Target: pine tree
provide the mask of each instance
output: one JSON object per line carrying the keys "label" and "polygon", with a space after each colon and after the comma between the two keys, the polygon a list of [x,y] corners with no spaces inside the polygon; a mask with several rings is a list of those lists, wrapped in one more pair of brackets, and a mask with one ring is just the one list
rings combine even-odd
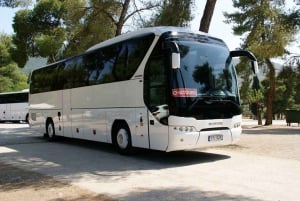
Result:
{"label": "pine tree", "polygon": [[244,0],[233,0],[234,7],[240,10],[230,14],[226,12],[227,23],[234,23],[233,30],[236,35],[241,35],[245,34],[246,36],[244,40],[244,49],[248,49],[253,52],[260,60],[264,61],[268,68],[268,77],[270,85],[268,93],[266,119],[266,125],[272,124],[273,114],[273,103],[275,95],[276,84],[275,79],[275,68],[271,61],[271,58],[282,56],[285,52],[285,48],[289,43],[293,41],[298,28],[297,23],[294,23],[295,16],[299,18],[294,10],[287,14],[284,8],[285,3],[284,0],[279,1],[265,0],[254,1]]}
{"label": "pine tree", "polygon": [[191,6],[193,2],[193,0],[164,0],[157,13],[151,18],[149,22],[146,22],[145,26],[178,26],[183,27],[188,26],[188,25],[192,18],[191,13]]}
{"label": "pine tree", "polygon": [[0,35],[0,92],[18,91],[24,89],[28,88],[27,79],[26,75],[20,71],[19,70],[17,65],[11,58],[10,50],[12,46],[12,44],[11,37],[6,35]]}
{"label": "pine tree", "polygon": [[212,18],[215,6],[217,0],[207,0],[205,7],[204,12],[201,19],[199,31],[202,31],[208,33]]}

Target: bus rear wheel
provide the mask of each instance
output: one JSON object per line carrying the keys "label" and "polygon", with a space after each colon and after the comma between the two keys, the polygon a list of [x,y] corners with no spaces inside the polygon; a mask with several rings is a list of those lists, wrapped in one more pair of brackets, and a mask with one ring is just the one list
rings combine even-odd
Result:
{"label": "bus rear wheel", "polygon": [[132,149],[131,136],[128,126],[122,124],[116,128],[114,133],[113,134],[113,143],[117,150],[120,154],[128,154],[130,153]]}
{"label": "bus rear wheel", "polygon": [[54,124],[52,120],[48,120],[46,124],[46,134],[49,140],[50,141],[54,141],[56,136],[55,137],[55,133]]}

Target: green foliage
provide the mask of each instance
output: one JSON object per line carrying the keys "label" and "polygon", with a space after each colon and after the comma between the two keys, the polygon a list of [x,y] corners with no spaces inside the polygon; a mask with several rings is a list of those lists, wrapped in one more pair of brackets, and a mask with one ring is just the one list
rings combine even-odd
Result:
{"label": "green foliage", "polygon": [[300,74],[291,66],[285,66],[279,73],[276,82],[277,87],[276,88],[276,96],[274,102],[274,114],[279,113],[284,113],[285,109],[291,108],[295,108],[296,107],[296,103],[297,93],[299,94],[299,92],[297,92],[297,87],[299,87],[299,82]]}
{"label": "green foliage", "polygon": [[15,91],[21,90],[27,88],[28,88],[26,75],[20,71],[19,70],[17,64],[13,62],[12,58],[11,60],[10,50],[12,46],[12,41],[10,37],[6,35],[0,35],[0,92]]}
{"label": "green foliage", "polygon": [[250,104],[251,103],[259,103],[263,101],[264,97],[263,93],[261,89],[249,89],[247,94],[247,98]]}
{"label": "green foliage", "polygon": [[63,43],[64,43],[66,36],[65,30],[63,28],[59,27],[52,30],[51,30],[46,34],[41,34],[36,36],[35,39],[35,43],[38,49],[39,53],[40,56],[45,57],[49,56],[50,55],[55,55],[60,48],[61,48]]}
{"label": "green foliage", "polygon": [[121,33],[123,26],[127,20],[137,14],[141,17],[143,11],[151,9],[155,7],[154,1],[140,1],[139,3],[131,0],[113,0],[115,1],[97,0],[41,0],[36,3],[33,9],[26,9],[18,11],[15,16],[13,26],[15,33],[13,41],[14,41],[15,47],[12,54],[14,59],[21,67],[24,66],[28,58],[38,56],[48,57],[48,62],[53,62],[56,60],[75,55],[83,52],[91,46]]}
{"label": "green foliage", "polygon": [[46,30],[55,28],[61,25],[61,21],[63,12],[63,4],[61,0],[40,0],[36,5],[32,11],[31,22],[34,26],[35,30],[38,32],[43,32]]}
{"label": "green foliage", "polygon": [[[14,44],[16,45],[12,53],[13,59],[18,63],[19,67],[23,67],[27,61],[29,56],[47,56],[52,59],[49,60],[53,62],[54,55],[62,46],[65,39],[65,33],[62,33],[64,29],[60,29],[61,23],[61,18],[63,13],[62,8],[62,2],[59,0],[40,0],[32,10],[24,9],[17,12],[14,18],[13,28],[16,34],[14,35],[13,40]],[[45,44],[49,45],[47,53],[45,50]]]}
{"label": "green foliage", "polygon": [[[268,70],[269,87],[267,87],[268,91],[267,95],[268,99],[266,104],[267,108],[266,121],[266,125],[272,124],[273,106],[274,98],[276,93],[275,70],[274,66],[271,61],[270,58],[281,56],[284,54],[286,45],[293,41],[298,29],[298,23],[296,19],[298,17],[299,12],[291,11],[288,13],[284,10],[285,0],[280,1],[264,0],[259,1],[249,0],[233,0],[233,6],[240,10],[230,14],[225,12],[225,16],[227,19],[226,23],[234,23],[233,30],[236,35],[245,35],[243,49],[248,49],[254,53],[258,59],[263,61],[267,64]],[[288,22],[288,20],[292,20],[292,22]]]}
{"label": "green foliage", "polygon": [[24,7],[28,6],[32,4],[32,0],[0,0],[0,7],[9,7],[13,8],[20,7]]}
{"label": "green foliage", "polygon": [[[275,96],[273,102],[273,115],[278,114],[283,114],[285,110],[289,108],[292,109],[299,108],[300,104],[300,98],[299,100],[300,92],[300,82],[299,84],[300,76],[300,71],[294,66],[284,66],[283,68],[278,74],[276,81],[276,91]],[[265,90],[264,91],[264,102],[268,101],[267,100],[266,98],[268,94],[269,83],[269,79],[267,78],[260,83],[267,89]]]}
{"label": "green foliage", "polygon": [[187,26],[192,19],[191,11],[191,7],[193,0],[163,0],[159,10],[150,20],[150,21],[145,24],[145,26],[183,26],[181,27]]}
{"label": "green foliage", "polygon": [[236,69],[239,76],[243,81],[242,81],[240,89],[240,97],[243,102],[248,102],[247,95],[249,87],[251,83],[251,78],[253,73],[250,67],[249,66],[251,65],[250,62],[248,62],[250,61],[243,57],[241,59],[240,57],[240,62],[237,64]]}
{"label": "green foliage", "polygon": [[86,7],[86,1],[80,0],[72,1],[74,0],[65,0],[64,3],[64,11],[63,18],[65,26],[66,26],[67,38],[66,37],[67,44],[66,48],[60,56],[65,57],[71,56],[82,52],[91,46],[114,36],[115,32],[115,26],[111,19],[101,10],[105,8],[109,11],[113,11],[115,6],[113,2],[93,1],[90,2],[89,7]]}
{"label": "green foliage", "polygon": [[291,23],[287,23],[287,19],[291,19],[296,12],[286,13],[284,10],[284,1],[280,1],[262,0],[259,2],[252,0],[234,0],[233,3],[234,7],[238,8],[241,10],[230,14],[228,13],[224,13],[227,19],[226,23],[234,23],[233,30],[236,35],[243,35],[244,33],[248,33],[244,41],[244,45],[258,56],[260,59],[269,58],[280,56],[284,54],[284,49],[288,44],[294,40],[294,36],[297,30],[297,26],[295,26]]}
{"label": "green foliage", "polygon": [[300,110],[300,81],[299,83],[300,77],[300,61],[298,61],[296,70],[297,74],[296,81],[297,79],[297,83],[295,89],[296,92],[295,97],[295,107],[299,108]]}
{"label": "green foliage", "polygon": [[252,82],[252,88],[247,90],[247,99],[250,104],[250,108],[252,113],[255,115],[257,115],[257,107],[262,107],[262,105],[264,101],[264,96],[263,89],[257,77],[255,76],[254,75]]}
{"label": "green foliage", "polygon": [[24,89],[28,88],[27,79],[26,75],[18,69],[17,64],[13,63],[10,64],[5,66],[0,67],[0,92],[18,91]]}

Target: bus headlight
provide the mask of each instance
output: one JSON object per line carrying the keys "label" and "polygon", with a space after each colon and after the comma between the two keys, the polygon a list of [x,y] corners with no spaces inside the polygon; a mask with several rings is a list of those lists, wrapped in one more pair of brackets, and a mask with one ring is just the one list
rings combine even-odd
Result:
{"label": "bus headlight", "polygon": [[196,129],[194,127],[190,126],[176,126],[172,128],[175,130],[183,133],[192,132],[196,132]]}

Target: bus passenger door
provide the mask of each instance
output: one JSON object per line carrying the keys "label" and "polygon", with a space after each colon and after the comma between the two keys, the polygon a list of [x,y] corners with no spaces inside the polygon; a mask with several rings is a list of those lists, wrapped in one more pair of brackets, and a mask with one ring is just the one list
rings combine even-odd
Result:
{"label": "bus passenger door", "polygon": [[149,112],[149,133],[150,145],[150,149],[165,151],[167,149],[168,143],[168,126],[161,123],[157,117],[156,114],[157,113]]}
{"label": "bus passenger door", "polygon": [[148,110],[149,139],[150,149],[161,150],[166,150],[168,145],[168,118],[169,114],[168,99],[168,85],[166,71],[163,64],[163,59],[160,57],[155,57],[153,60],[149,60],[148,64],[145,71],[144,92],[144,100],[147,106]]}

